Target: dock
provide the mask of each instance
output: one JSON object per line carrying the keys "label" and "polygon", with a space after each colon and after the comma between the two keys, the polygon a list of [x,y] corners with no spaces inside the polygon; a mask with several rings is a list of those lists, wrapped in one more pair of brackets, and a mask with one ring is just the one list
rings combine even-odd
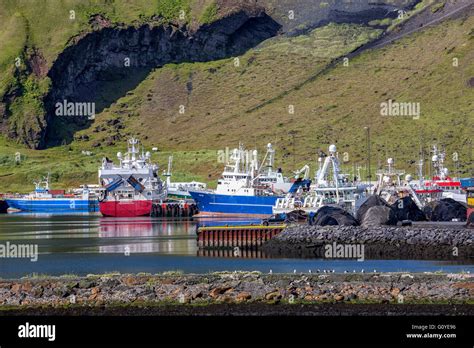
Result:
{"label": "dock", "polygon": [[231,247],[247,248],[258,247],[278,234],[286,228],[286,225],[272,225],[268,226],[260,225],[248,225],[244,226],[221,226],[205,227],[207,226],[198,227],[197,232],[198,248],[233,248]]}

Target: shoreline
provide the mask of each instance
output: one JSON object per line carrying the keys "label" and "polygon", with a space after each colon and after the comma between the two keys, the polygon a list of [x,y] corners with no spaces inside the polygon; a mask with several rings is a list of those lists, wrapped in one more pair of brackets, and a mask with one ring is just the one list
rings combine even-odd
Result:
{"label": "shoreline", "polygon": [[470,274],[377,273],[371,274],[313,274],[309,275],[283,274],[264,274],[257,272],[218,272],[207,274],[127,274],[91,275],[84,277],[49,277],[0,280],[0,316],[11,315],[299,315],[474,315],[474,276]]}

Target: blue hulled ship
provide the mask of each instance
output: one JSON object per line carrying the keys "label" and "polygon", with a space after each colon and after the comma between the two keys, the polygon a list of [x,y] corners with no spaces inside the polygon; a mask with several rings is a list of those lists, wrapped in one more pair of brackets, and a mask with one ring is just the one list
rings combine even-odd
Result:
{"label": "blue hulled ship", "polygon": [[72,213],[95,212],[99,210],[98,200],[96,196],[90,193],[86,186],[84,187],[81,194],[75,194],[67,195],[63,194],[57,195],[53,195],[49,190],[49,178],[46,178],[42,181],[35,183],[35,191],[27,195],[8,197],[5,198],[6,203],[8,204],[9,208],[25,212],[44,213]]}
{"label": "blue hulled ship", "polygon": [[309,187],[310,181],[305,178],[291,182],[281,174],[281,170],[273,171],[274,151],[269,143],[265,157],[260,166],[258,160],[257,151],[246,151],[242,145],[231,153],[221,177],[218,181],[216,191],[189,191],[199,210],[198,216],[236,216],[265,217],[272,214],[272,208],[277,200],[289,192],[295,191],[300,187],[305,186]]}

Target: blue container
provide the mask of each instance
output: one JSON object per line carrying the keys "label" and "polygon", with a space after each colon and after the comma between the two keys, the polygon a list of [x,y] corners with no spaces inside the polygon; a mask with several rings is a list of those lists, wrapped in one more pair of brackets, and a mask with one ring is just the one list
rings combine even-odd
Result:
{"label": "blue container", "polygon": [[461,187],[463,188],[474,187],[474,178],[467,178],[463,179],[460,179]]}

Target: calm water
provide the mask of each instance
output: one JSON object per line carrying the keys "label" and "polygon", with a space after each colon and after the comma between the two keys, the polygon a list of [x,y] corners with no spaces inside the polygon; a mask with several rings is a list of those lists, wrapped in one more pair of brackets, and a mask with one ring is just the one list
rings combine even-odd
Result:
{"label": "calm water", "polygon": [[[232,252],[204,252],[198,249],[196,242],[196,221],[172,221],[149,217],[131,218],[104,218],[98,215],[67,215],[9,214],[0,216],[0,244],[12,243],[19,244],[37,244],[39,253],[38,261],[32,263],[30,259],[8,258],[0,258],[0,277],[6,278],[22,276],[35,273],[51,275],[101,273],[118,271],[123,273],[142,272],[156,273],[165,271],[176,270],[193,273],[203,273],[215,271],[254,270],[277,273],[292,272],[305,272],[328,269],[338,272],[366,271],[412,271],[416,272],[433,271],[458,272],[463,271],[474,272],[474,266],[433,261],[403,260],[368,260],[361,262],[350,260],[329,260],[270,259],[258,252],[244,253],[239,257],[234,257]],[[224,223],[243,223],[247,221],[234,221]],[[212,224],[217,222],[208,221],[204,224]]]}

